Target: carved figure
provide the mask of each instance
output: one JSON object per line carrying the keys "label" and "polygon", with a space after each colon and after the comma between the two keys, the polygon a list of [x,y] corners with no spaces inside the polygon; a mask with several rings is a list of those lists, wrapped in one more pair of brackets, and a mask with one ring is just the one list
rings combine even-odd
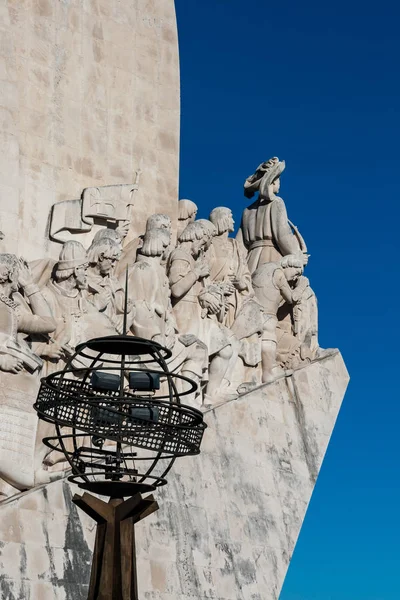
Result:
{"label": "carved figure", "polygon": [[[162,263],[164,254],[169,245],[170,237],[166,229],[150,229],[145,234],[142,247],[139,251],[137,261],[130,270],[130,277],[129,294],[134,306],[134,316],[131,330],[134,335],[155,341],[169,348],[174,355],[167,361],[170,371],[176,371],[196,381],[199,386],[199,391],[195,396],[200,399],[195,403],[201,404],[201,397],[200,384],[203,377],[203,373],[207,368],[207,350],[204,344],[193,335],[179,335],[171,304],[169,283],[165,269]],[[191,402],[196,402],[194,397]]]}
{"label": "carved figure", "polygon": [[[262,309],[259,303],[254,300],[254,294],[251,281],[251,276],[242,249],[236,240],[229,237],[229,233],[234,231],[234,222],[232,212],[228,207],[217,207],[210,213],[210,220],[216,228],[217,234],[212,240],[208,255],[211,267],[210,280],[222,286],[224,302],[220,318],[221,322],[233,331],[237,339],[241,341],[239,355],[247,367],[255,367],[261,362],[261,336],[264,321]],[[252,378],[256,377],[253,372]]]}
{"label": "carved figure", "polygon": [[[109,237],[103,236],[98,239],[94,240],[88,251],[88,261],[89,265],[88,276],[88,297],[98,310],[107,316],[119,334],[123,333],[125,301],[125,290],[123,286],[113,273],[114,268],[120,253],[119,246]],[[131,313],[132,303],[128,303],[128,307],[127,324],[128,328],[133,317]]]}
{"label": "carved figure", "polygon": [[193,222],[188,225],[180,236],[178,248],[171,254],[169,265],[169,279],[171,290],[172,302],[179,332],[186,334],[193,334],[207,346],[210,361],[205,399],[205,405],[212,404],[232,396],[232,392],[229,388],[230,384],[230,370],[235,363],[237,358],[235,351],[235,337],[228,329],[218,322],[215,316],[220,310],[220,303],[214,295],[204,288],[203,281],[210,273],[210,268],[204,258],[204,250],[208,237],[204,235],[204,230],[198,222]]}
{"label": "carved figure", "polygon": [[54,268],[51,280],[43,290],[43,294],[50,307],[57,324],[55,332],[51,335],[49,340],[40,346],[40,353],[46,360],[46,368],[47,372],[63,368],[63,364],[57,366],[58,362],[65,363],[77,344],[93,337],[94,330],[99,335],[110,335],[115,334],[116,330],[106,315],[98,311],[92,303],[88,301],[87,296],[84,292],[87,288],[87,281],[88,259],[86,251],[80,242],[68,241],[63,245],[58,262]]}
{"label": "carved figure", "polygon": [[187,199],[179,200],[178,207],[178,220],[177,235],[178,241],[181,234],[188,224],[194,221],[196,217],[198,210],[198,206],[192,201]]}
{"label": "carved figure", "polygon": [[243,211],[241,226],[236,238],[248,251],[248,264],[251,274],[264,263],[277,262],[284,256],[290,254],[297,255],[303,259],[303,265],[307,262],[307,248],[303,239],[297,229],[288,219],[284,200],[276,195],[280,188],[280,177],[285,167],[285,162],[275,157],[261,164],[253,175],[246,179],[245,186],[245,196],[251,199],[258,190],[259,194],[257,201]]}
{"label": "carved figure", "polygon": [[306,278],[301,278],[303,267],[302,260],[294,256],[288,256],[280,263],[265,263],[255,271],[252,277],[253,287],[256,297],[264,309],[265,317],[262,339],[262,380],[264,384],[285,373],[277,363],[277,331],[278,320],[277,315],[279,307],[285,302],[292,305],[298,303],[306,287]]}
{"label": "carved figure", "polygon": [[48,474],[42,470],[42,460],[45,453],[44,447],[41,443],[42,433],[33,406],[39,385],[38,371],[42,365],[41,359],[31,350],[30,337],[36,334],[48,334],[55,330],[56,325],[49,308],[39,289],[33,282],[31,273],[27,264],[12,254],[0,254],[0,372],[0,463],[0,476],[7,484],[0,483],[0,496],[5,493],[12,493],[13,489],[22,490],[49,480]]}
{"label": "carved figure", "polygon": [[[121,256],[116,266],[115,275],[119,278],[124,275],[127,266],[129,267],[136,262],[138,250],[141,248],[143,241],[143,235],[138,238],[136,238],[126,245],[122,250]],[[148,217],[146,224],[146,232],[152,229],[165,229],[169,234],[171,240],[171,219],[168,215],[157,213]]]}
{"label": "carved figure", "polygon": [[[277,353],[278,361],[286,368],[290,369],[300,365],[303,362],[312,360],[323,355],[325,351],[319,347],[318,338],[318,310],[316,297],[306,277],[300,276],[298,283],[299,290],[303,290],[296,304],[292,305],[286,302],[278,309],[277,346]],[[292,257],[288,256],[283,259],[282,264],[286,260],[290,261]]]}
{"label": "carved figure", "polygon": [[210,280],[219,282],[224,285],[226,301],[226,307],[223,322],[228,327],[232,326],[240,310],[244,300],[252,292],[251,277],[247,264],[237,240],[229,237],[229,233],[234,232],[234,222],[232,212],[229,208],[221,207],[216,207],[210,214],[210,221],[216,227],[217,235],[213,238],[210,250],[211,265]]}
{"label": "carved figure", "polygon": [[[0,370],[17,374],[23,369],[33,373],[42,366],[42,362],[38,356],[33,353],[25,339],[17,334],[46,334],[55,330],[56,325],[49,308],[38,287],[33,281],[29,266],[13,254],[0,254]],[[22,288],[27,300],[17,293],[18,287]]]}

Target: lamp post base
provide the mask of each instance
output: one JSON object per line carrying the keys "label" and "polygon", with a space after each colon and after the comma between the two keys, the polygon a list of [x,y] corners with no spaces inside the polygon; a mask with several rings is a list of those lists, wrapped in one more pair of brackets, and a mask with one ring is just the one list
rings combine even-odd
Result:
{"label": "lamp post base", "polygon": [[152,495],[144,498],[139,493],[125,500],[117,498],[111,498],[107,503],[85,492],[82,496],[75,494],[73,501],[83,511],[97,522],[97,527],[90,582],[88,600],[138,600],[135,537],[135,524],[160,508]]}

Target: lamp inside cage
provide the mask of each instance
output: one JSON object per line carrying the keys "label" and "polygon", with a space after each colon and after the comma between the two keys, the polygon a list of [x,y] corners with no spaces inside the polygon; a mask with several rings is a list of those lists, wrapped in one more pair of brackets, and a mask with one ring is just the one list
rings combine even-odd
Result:
{"label": "lamp inside cage", "polygon": [[180,398],[195,394],[197,386],[192,380],[169,371],[167,364],[172,352],[157,343],[127,335],[121,335],[94,339],[79,345],[63,370],[43,378],[35,406],[39,417],[55,424],[55,435],[43,441],[50,449],[64,453],[72,469],[72,474],[69,479],[88,491],[117,498],[152,490],[166,483],[165,477],[176,458],[198,454],[205,427],[202,412],[182,403]]}

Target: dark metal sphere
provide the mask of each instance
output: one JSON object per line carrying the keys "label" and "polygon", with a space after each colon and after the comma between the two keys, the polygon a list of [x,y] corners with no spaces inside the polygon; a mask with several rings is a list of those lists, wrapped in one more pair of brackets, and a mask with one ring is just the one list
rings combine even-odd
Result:
{"label": "dark metal sphere", "polygon": [[[64,454],[72,469],[71,481],[92,492],[113,497],[121,497],[151,490],[166,483],[165,477],[176,458],[198,454],[206,425],[200,410],[181,404],[180,397],[196,392],[197,385],[186,377],[170,372],[166,361],[171,357],[171,352],[157,343],[131,336],[118,335],[94,339],[78,346],[63,371],[54,373],[42,379],[35,407],[39,417],[55,425],[56,435],[43,440],[48,447]],[[145,465],[139,471],[137,464]]]}

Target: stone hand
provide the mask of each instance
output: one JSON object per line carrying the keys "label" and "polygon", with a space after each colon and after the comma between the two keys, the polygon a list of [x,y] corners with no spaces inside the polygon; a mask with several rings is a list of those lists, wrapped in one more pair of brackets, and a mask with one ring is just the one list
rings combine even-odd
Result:
{"label": "stone hand", "polygon": [[220,303],[213,295],[209,293],[205,293],[200,298],[202,306],[207,309],[210,314],[216,314],[219,312],[220,308]]}
{"label": "stone hand", "polygon": [[206,277],[210,274],[210,268],[206,261],[202,260],[197,262],[194,268],[196,274],[199,279]]}
{"label": "stone hand", "polygon": [[23,364],[22,360],[10,355],[2,355],[0,358],[0,370],[7,372],[10,372],[14,374],[18,374],[23,368]]}
{"label": "stone hand", "polygon": [[63,346],[56,343],[53,343],[48,345],[42,353],[42,356],[52,359],[59,360],[64,356],[65,356],[65,351]]}
{"label": "stone hand", "polygon": [[233,294],[235,291],[235,285],[233,279],[232,281],[224,283],[224,295],[228,296]]}
{"label": "stone hand", "polygon": [[235,288],[239,291],[243,291],[247,289],[248,289],[248,285],[245,279],[233,279],[232,282]]}
{"label": "stone hand", "polygon": [[19,286],[23,288],[33,283],[33,279],[32,274],[30,268],[28,264],[24,259],[20,258],[19,260],[19,264],[18,281]]}
{"label": "stone hand", "polygon": [[129,231],[130,225],[130,221],[124,221],[120,223],[116,230],[122,241],[125,237],[126,237]]}

